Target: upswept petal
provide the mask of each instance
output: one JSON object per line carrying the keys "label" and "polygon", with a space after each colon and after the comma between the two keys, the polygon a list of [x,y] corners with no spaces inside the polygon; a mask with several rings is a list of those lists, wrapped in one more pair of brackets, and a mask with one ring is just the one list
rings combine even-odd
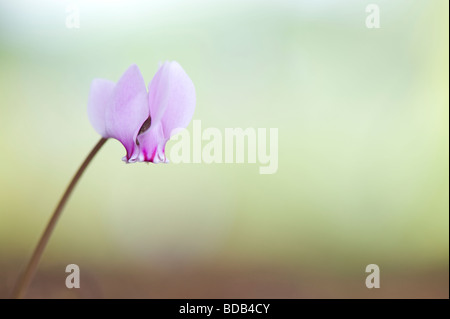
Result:
{"label": "upswept petal", "polygon": [[165,154],[165,146],[167,142],[178,130],[186,127],[191,120],[195,109],[196,98],[194,85],[186,73],[178,63],[174,61],[172,62],[165,62],[159,69],[152,80],[149,86],[149,105],[151,120],[151,125],[149,129],[138,136],[140,152],[139,161],[162,162],[167,162]]}
{"label": "upswept petal", "polygon": [[88,116],[91,124],[98,133],[105,138],[109,137],[106,131],[106,124],[105,113],[106,109],[111,103],[112,94],[115,84],[114,82],[108,80],[100,79],[94,79],[91,84],[91,86],[88,103]]}
{"label": "upswept petal", "polygon": [[171,62],[166,62],[162,65],[153,79],[149,86],[149,105],[152,122],[157,123],[161,121],[164,137],[168,139],[173,135],[173,130],[187,127],[192,118],[195,109],[196,97],[194,84],[184,70],[175,60]]}
{"label": "upswept petal", "polygon": [[138,153],[136,150],[136,138],[141,126],[149,116],[148,97],[144,80],[137,66],[132,64],[118,81],[112,93],[111,104],[106,108],[105,115],[105,126],[107,137],[113,137],[120,141],[126,149],[127,153],[126,157],[127,161],[134,161]]}

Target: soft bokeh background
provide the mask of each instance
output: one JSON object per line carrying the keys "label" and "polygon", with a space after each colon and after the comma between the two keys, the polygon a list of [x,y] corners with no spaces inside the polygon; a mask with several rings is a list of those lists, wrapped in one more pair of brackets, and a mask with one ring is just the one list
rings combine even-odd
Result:
{"label": "soft bokeh background", "polygon": [[[181,297],[351,298],[448,297],[448,255],[449,251],[448,110],[448,1],[333,1],[30,1],[19,0],[0,3],[0,288],[0,297],[7,297],[19,273],[27,261],[57,201],[82,160],[99,138],[89,123],[85,109],[91,80],[98,76],[116,81],[129,65],[135,62],[149,82],[161,60],[178,60],[195,83],[198,101],[194,117],[206,127],[279,128],[279,169],[275,175],[259,175],[257,164],[211,164],[125,165],[121,160],[125,149],[116,141],[109,141],[90,166],[70,200],[45,253],[27,297],[53,298],[114,297],[160,298]],[[65,265],[75,263],[81,267],[81,290],[68,290],[65,286]],[[372,262],[381,268],[381,289],[365,288],[365,267]],[[373,2],[381,8],[381,29],[367,29],[365,6]],[[67,4],[77,4],[80,14],[80,29],[67,29],[65,24]]]}

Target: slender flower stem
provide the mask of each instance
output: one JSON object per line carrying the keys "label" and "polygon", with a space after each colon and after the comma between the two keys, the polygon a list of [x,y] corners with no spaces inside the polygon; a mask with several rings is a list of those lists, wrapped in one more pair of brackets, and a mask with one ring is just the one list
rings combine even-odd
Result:
{"label": "slender flower stem", "polygon": [[59,202],[51,218],[48,223],[46,228],[40,239],[28,264],[13,293],[14,298],[19,299],[23,298],[36,270],[45,248],[67,201],[77,183],[91,161],[104,144],[108,140],[102,137],[88,155],[76,173]]}

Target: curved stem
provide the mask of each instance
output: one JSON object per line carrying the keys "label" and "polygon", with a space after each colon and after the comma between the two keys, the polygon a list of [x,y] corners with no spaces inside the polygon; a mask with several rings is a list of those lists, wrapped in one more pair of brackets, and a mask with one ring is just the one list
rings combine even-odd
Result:
{"label": "curved stem", "polygon": [[51,235],[67,201],[77,183],[91,161],[106,141],[108,139],[102,138],[95,146],[88,155],[76,173],[59,202],[51,218],[48,223],[46,228],[40,239],[28,264],[13,293],[14,298],[18,299],[22,299],[33,277],[42,255]]}

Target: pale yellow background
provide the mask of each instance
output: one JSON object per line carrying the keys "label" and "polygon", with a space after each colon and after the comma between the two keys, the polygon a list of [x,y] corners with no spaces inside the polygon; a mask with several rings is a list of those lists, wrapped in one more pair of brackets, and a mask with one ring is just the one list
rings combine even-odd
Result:
{"label": "pale yellow background", "polygon": [[[196,85],[197,103],[194,119],[201,119],[203,127],[279,128],[279,169],[275,175],[258,175],[258,164],[211,164],[125,165],[121,160],[125,150],[117,141],[109,140],[81,180],[69,202],[46,251],[29,297],[269,297],[286,298],[321,297],[448,297],[449,208],[448,203],[448,1],[252,1],[2,1],[0,3],[0,297],[6,297],[33,248],[59,198],[80,163],[99,138],[87,119],[86,106],[91,79],[101,77],[116,81],[129,65],[136,62],[148,83],[162,60],[178,60]],[[64,265],[78,263],[83,274],[81,291],[66,291]],[[364,285],[366,264],[378,263],[382,274],[382,288],[370,292]],[[381,8],[381,29],[367,29],[365,6],[372,2]],[[80,29],[66,29],[66,4],[77,3],[80,13]]]}

